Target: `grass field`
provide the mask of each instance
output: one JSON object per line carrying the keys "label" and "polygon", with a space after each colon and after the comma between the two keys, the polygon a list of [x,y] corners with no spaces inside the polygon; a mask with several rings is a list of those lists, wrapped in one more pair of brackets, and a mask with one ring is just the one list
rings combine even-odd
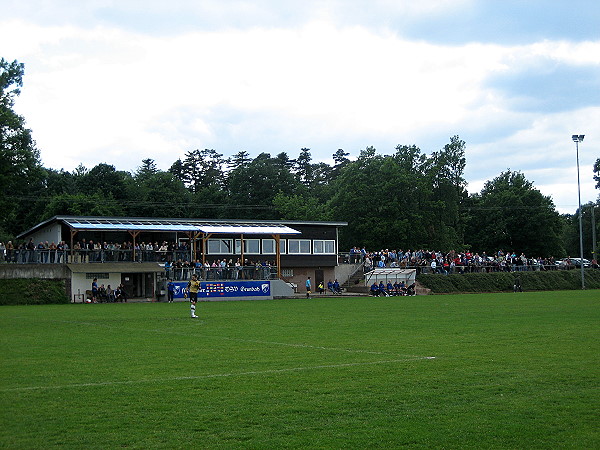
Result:
{"label": "grass field", "polygon": [[199,303],[200,319],[190,320],[188,303],[155,303],[0,307],[0,448],[45,448],[56,446],[79,448],[369,448],[423,447],[446,448],[600,448],[600,290],[511,294],[459,295],[393,298],[349,298]]}

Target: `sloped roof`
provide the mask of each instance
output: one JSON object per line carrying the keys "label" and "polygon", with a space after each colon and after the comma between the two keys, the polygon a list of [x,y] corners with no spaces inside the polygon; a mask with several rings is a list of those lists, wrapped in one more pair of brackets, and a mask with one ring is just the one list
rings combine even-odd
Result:
{"label": "sloped roof", "polygon": [[210,234],[282,234],[289,235],[302,234],[290,226],[297,225],[346,226],[347,222],[279,221],[264,221],[242,220],[191,219],[185,218],[179,219],[153,218],[116,217],[56,216],[48,220],[40,223],[16,237],[20,239],[24,238],[40,229],[57,222],[65,225],[74,230],[85,231],[101,230],[106,231],[135,231],[158,232],[200,232]]}

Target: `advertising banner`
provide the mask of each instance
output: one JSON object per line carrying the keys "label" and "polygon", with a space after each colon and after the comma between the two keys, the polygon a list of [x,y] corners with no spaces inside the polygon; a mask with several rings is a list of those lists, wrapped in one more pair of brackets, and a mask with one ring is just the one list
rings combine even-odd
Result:
{"label": "advertising banner", "polygon": [[[271,296],[270,281],[208,281],[200,283],[200,289],[198,293],[198,300],[205,298],[249,297],[266,297]],[[183,299],[184,295],[187,286],[187,282],[174,282],[175,288],[174,298]]]}

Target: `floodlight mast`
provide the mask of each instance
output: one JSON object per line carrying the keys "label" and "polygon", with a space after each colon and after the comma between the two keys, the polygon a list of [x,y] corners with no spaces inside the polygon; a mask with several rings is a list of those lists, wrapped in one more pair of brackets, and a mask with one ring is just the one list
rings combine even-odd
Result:
{"label": "floodlight mast", "polygon": [[579,154],[578,147],[580,142],[583,142],[585,135],[572,135],[572,139],[576,144],[577,172],[578,197],[579,215],[579,230],[580,252],[580,259],[581,281],[582,290],[586,289],[585,288],[584,262],[583,259],[583,238],[582,215],[580,184]]}

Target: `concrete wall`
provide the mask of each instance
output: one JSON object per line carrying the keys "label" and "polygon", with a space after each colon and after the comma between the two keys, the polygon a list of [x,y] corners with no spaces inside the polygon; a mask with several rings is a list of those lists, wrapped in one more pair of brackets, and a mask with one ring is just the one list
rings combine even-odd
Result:
{"label": "concrete wall", "polygon": [[272,297],[277,298],[289,298],[293,297],[294,293],[293,289],[286,283],[282,280],[272,280],[270,283],[271,293]]}
{"label": "concrete wall", "polygon": [[26,279],[30,278],[49,279],[55,279],[64,280],[66,293],[70,300],[73,301],[71,286],[71,272],[67,266],[58,264],[28,264],[24,265],[18,264],[0,264],[0,279]]}
{"label": "concrete wall", "polygon": [[340,284],[347,282],[354,273],[360,268],[362,264],[361,263],[357,264],[341,264],[335,267],[335,278],[337,278]]}
{"label": "concrete wall", "polygon": [[71,279],[71,272],[65,265],[55,264],[0,264],[0,278],[5,279],[18,278],[16,279],[29,278],[54,279]]}

